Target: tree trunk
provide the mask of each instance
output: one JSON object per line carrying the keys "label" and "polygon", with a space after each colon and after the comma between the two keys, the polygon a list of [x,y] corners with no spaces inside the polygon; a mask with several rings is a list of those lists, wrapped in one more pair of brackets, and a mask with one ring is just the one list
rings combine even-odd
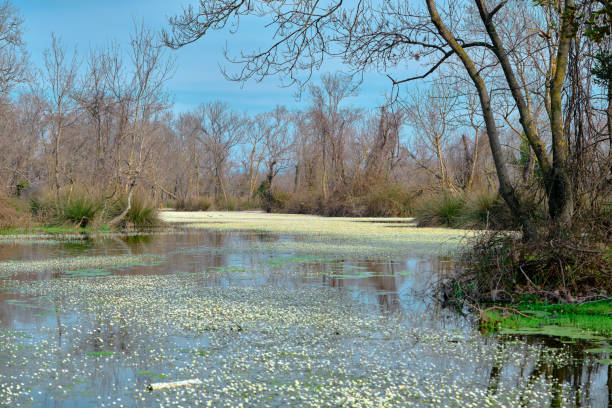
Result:
{"label": "tree trunk", "polygon": [[549,196],[549,214],[556,225],[564,229],[571,228],[574,205],[572,184],[568,172],[568,144],[564,134],[562,102],[562,90],[566,75],[570,45],[574,36],[575,28],[574,17],[575,9],[573,0],[566,0],[562,18],[561,37],[557,52],[554,74],[550,90],[551,108],[551,125],[553,160],[553,170],[551,176],[551,184]]}
{"label": "tree trunk", "polygon": [[608,136],[609,142],[609,150],[608,154],[610,159],[611,165],[610,171],[612,176],[612,80],[608,78],[608,85],[607,94],[608,98],[607,117]]}
{"label": "tree trunk", "polygon": [[298,162],[295,167],[294,186],[293,191],[294,195],[297,191],[299,186],[299,176],[300,166]]}
{"label": "tree trunk", "polygon": [[56,196],[57,201],[59,202],[59,192],[60,188],[59,177],[59,150],[61,141],[62,131],[62,125],[61,120],[58,123],[58,127],[55,140],[54,155],[54,180]]}
{"label": "tree trunk", "polygon": [[109,222],[109,227],[113,227],[117,226],[124,220],[131,208],[131,202],[133,190],[135,183],[133,180],[129,185],[128,189],[127,198],[127,204],[125,209],[117,216]]}
{"label": "tree trunk", "polygon": [[485,121],[486,129],[499,183],[499,190],[500,194],[510,209],[511,212],[521,225],[523,229],[523,238],[528,241],[535,236],[536,232],[535,226],[530,218],[520,203],[517,195],[511,183],[505,161],[494,116],[492,111],[490,98],[485,84],[472,60],[467,53],[454,37],[443,22],[436,8],[434,0],[426,0],[430,16],[439,33],[461,60],[469,75],[477,89],[481,106],[483,117]]}
{"label": "tree trunk", "polygon": [[549,98],[550,102],[549,112],[551,125],[553,158],[551,167],[550,161],[543,142],[539,136],[526,99],[527,95],[522,94],[520,85],[513,70],[507,53],[498,34],[491,14],[487,11],[483,0],[476,0],[477,7],[488,34],[493,44],[492,49],[500,63],[519,113],[519,118],[527,139],[537,158],[544,175],[546,189],[548,194],[549,214],[554,223],[564,228],[570,228],[571,224],[574,205],[571,180],[568,174],[568,151],[567,142],[564,137],[562,103],[562,89],[566,74],[570,46],[575,30],[574,16],[575,8],[573,0],[566,0],[562,17],[561,37],[554,62],[554,73],[550,86]]}

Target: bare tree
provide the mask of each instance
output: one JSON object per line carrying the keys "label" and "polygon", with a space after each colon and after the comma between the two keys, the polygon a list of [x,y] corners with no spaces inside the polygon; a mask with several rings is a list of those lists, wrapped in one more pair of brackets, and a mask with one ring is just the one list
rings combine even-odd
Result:
{"label": "bare tree", "polygon": [[310,85],[310,92],[313,104],[312,111],[314,125],[317,130],[321,152],[321,159],[322,169],[320,182],[324,201],[327,197],[328,184],[330,180],[329,173],[333,174],[331,180],[334,187],[342,185],[345,181],[345,172],[343,167],[344,159],[344,134],[348,119],[346,111],[342,111],[341,104],[347,97],[355,94],[355,86],[350,77],[339,74],[330,75],[326,74],[322,76],[322,86]]}
{"label": "bare tree", "polygon": [[219,102],[215,102],[200,106],[194,114],[197,118],[194,136],[203,144],[204,148],[211,158],[211,162],[215,180],[214,195],[217,200],[222,196],[226,201],[228,197],[225,179],[225,175],[230,157],[234,148],[242,141],[242,134],[243,128],[246,122],[243,117],[230,109],[226,104]]}
{"label": "bare tree", "polygon": [[268,131],[268,114],[258,114],[251,120],[247,129],[246,129],[242,146],[242,160],[248,187],[248,195],[249,199],[253,198],[260,173],[260,169],[264,156],[265,142]]}
{"label": "bare tree", "polygon": [[426,161],[420,160],[419,164],[435,176],[440,182],[441,189],[456,189],[446,163],[445,151],[453,134],[453,129],[457,125],[453,123],[453,113],[456,109],[457,99],[451,94],[447,85],[442,82],[434,82],[431,88],[423,93],[414,92],[405,107],[407,118],[413,130],[414,136],[413,140],[418,143],[433,156],[437,165],[436,170],[432,169]]}
{"label": "bare tree", "polygon": [[131,207],[132,194],[153,148],[150,137],[154,132],[157,125],[157,117],[167,109],[168,103],[164,89],[164,85],[174,72],[174,61],[166,56],[163,49],[157,46],[155,34],[144,26],[135,24],[130,43],[129,57],[131,65],[126,73],[118,51],[111,55],[107,74],[111,89],[122,116],[118,140],[126,142],[125,149],[116,148],[118,160],[117,165],[124,177],[127,204],[122,213],[111,221],[109,225],[116,225],[124,219]]}
{"label": "bare tree", "polygon": [[265,133],[265,158],[267,170],[266,179],[271,188],[274,177],[281,171],[288,167],[291,157],[291,153],[293,145],[292,131],[291,127],[292,118],[289,112],[283,107],[277,106],[274,110],[267,115],[269,124]]}
{"label": "bare tree", "polygon": [[52,43],[51,48],[44,53],[45,69],[44,78],[49,85],[50,110],[49,115],[51,119],[52,127],[51,132],[53,148],[52,149],[53,154],[52,175],[56,197],[59,201],[60,185],[60,161],[59,159],[63,133],[65,128],[68,124],[69,118],[75,108],[72,97],[74,90],[79,62],[77,56],[76,49],[73,53],[72,58],[67,57],[64,47],[59,38],[52,34],[51,39]]}
{"label": "bare tree", "polygon": [[27,72],[28,62],[28,56],[25,50],[22,35],[22,29],[23,21],[18,14],[16,10],[9,1],[4,1],[0,6],[0,98],[6,98],[14,85],[25,81]]}
{"label": "bare tree", "polygon": [[81,107],[87,114],[90,122],[94,129],[94,139],[96,159],[95,164],[95,174],[102,180],[106,179],[105,164],[106,147],[105,140],[109,140],[108,133],[108,124],[112,106],[107,73],[108,65],[108,56],[103,50],[92,50],[87,61],[87,71],[81,80],[78,88],[75,92],[74,97]]}
{"label": "bare tree", "polygon": [[[176,48],[194,42],[212,29],[220,29],[229,24],[237,25],[241,16],[254,15],[269,17],[274,31],[274,39],[270,47],[257,52],[242,52],[243,57],[232,60],[241,64],[242,69],[233,79],[242,80],[280,73],[295,81],[300,70],[309,73],[320,66],[326,55],[339,55],[351,66],[354,73],[362,73],[373,67],[387,72],[412,57],[426,62],[425,73],[401,79],[388,75],[395,86],[427,77],[445,63],[453,63],[467,74],[477,92],[497,175],[500,193],[516,218],[520,220],[527,239],[535,234],[534,225],[514,186],[504,153],[495,111],[495,98],[502,78],[503,91],[511,95],[518,113],[520,125],[543,174],[543,187],[548,199],[550,217],[556,225],[565,228],[571,227],[574,202],[572,183],[568,173],[568,148],[563,128],[562,91],[566,78],[569,50],[579,24],[574,0],[536,4],[507,0],[494,4],[484,0],[475,0],[464,3],[451,2],[441,11],[434,0],[428,0],[416,5],[410,2],[385,2],[375,7],[368,0],[346,5],[342,1],[321,3],[311,0],[294,3],[232,0],[210,2],[201,0],[197,8],[187,7],[181,15],[170,19],[171,30],[164,33],[165,43]],[[516,47],[524,38],[539,36],[551,55],[543,70],[546,81],[545,89],[538,90],[547,101],[549,116],[547,131],[550,136],[550,144],[537,127],[528,99],[517,73],[516,61],[513,57]],[[535,13],[542,9],[547,17],[533,30],[523,30],[507,35],[504,17],[513,8],[530,8]],[[497,83],[493,95],[488,81],[494,71]]]}

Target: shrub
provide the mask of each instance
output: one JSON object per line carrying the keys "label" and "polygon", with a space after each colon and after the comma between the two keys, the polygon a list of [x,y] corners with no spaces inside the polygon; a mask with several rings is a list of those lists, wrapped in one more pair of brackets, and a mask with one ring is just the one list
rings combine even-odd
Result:
{"label": "shrub", "polygon": [[[122,228],[132,227],[139,228],[149,228],[155,226],[159,223],[156,208],[145,199],[138,195],[134,195],[131,200],[131,206],[124,219],[119,225]],[[107,210],[105,216],[106,220],[111,220],[120,215],[125,209],[127,205],[127,197],[123,197],[112,204]]]}
{"label": "shrub", "polygon": [[130,209],[126,215],[126,220],[133,226],[139,228],[147,228],[155,226],[159,223],[155,207],[139,196],[134,196],[131,201],[131,205]]}
{"label": "shrub", "polygon": [[34,196],[30,198],[29,203],[30,211],[33,217],[34,217],[43,223],[52,223],[56,221],[57,215],[57,207],[48,195],[41,195],[39,196]]}
{"label": "shrub", "polygon": [[31,223],[31,218],[22,202],[5,198],[0,198],[0,229],[6,229],[21,228],[29,226]]}
{"label": "shrub", "polygon": [[322,198],[319,192],[309,191],[295,193],[290,195],[283,208],[278,210],[285,212],[297,214],[322,214],[323,210]]}
{"label": "shrub", "polygon": [[538,300],[557,302],[575,302],[585,298],[609,297],[612,293],[612,281],[608,278],[612,272],[610,260],[612,249],[609,242],[602,242],[595,238],[584,234],[557,235],[557,237],[543,236],[538,239],[526,242],[521,239],[520,234],[505,232],[490,232],[477,235],[455,265],[457,270],[450,280],[443,283],[443,291],[447,297],[459,302],[468,299],[472,302],[480,302],[515,301],[528,295]]}
{"label": "shrub", "polygon": [[424,198],[415,209],[415,216],[418,226],[424,227],[437,226],[456,227],[459,225],[460,217],[465,206],[465,200],[459,196],[446,192],[439,195],[429,196]]}
{"label": "shrub", "polygon": [[205,211],[209,210],[212,206],[212,200],[205,196],[196,197],[185,199],[180,199],[175,202],[174,208],[178,210],[187,211]]}
{"label": "shrub", "polygon": [[462,210],[457,224],[463,228],[476,229],[510,229],[516,226],[511,214],[507,206],[501,197],[497,193],[483,192],[475,192],[466,202]]}
{"label": "shrub", "polygon": [[78,193],[73,197],[61,198],[59,203],[57,203],[56,222],[61,223],[66,222],[70,222],[84,228],[91,222],[102,207],[100,200],[82,193]]}
{"label": "shrub", "polygon": [[375,187],[364,196],[362,200],[365,208],[362,215],[374,217],[405,217],[412,216],[414,209],[414,195],[399,185],[385,184]]}
{"label": "shrub", "polygon": [[379,184],[372,188],[365,187],[361,185],[355,185],[333,191],[329,193],[327,200],[323,200],[320,191],[306,191],[292,194],[284,193],[283,199],[277,198],[277,202],[284,201],[275,211],[282,211],[290,213],[307,214],[317,214],[329,216],[348,216],[359,217],[363,216],[380,217],[406,217],[412,215],[414,204],[414,193],[400,186],[391,184]]}
{"label": "shrub", "polygon": [[238,208],[238,203],[236,198],[229,196],[226,198],[222,198],[218,199],[215,203],[215,207],[217,210],[224,211],[236,211]]}

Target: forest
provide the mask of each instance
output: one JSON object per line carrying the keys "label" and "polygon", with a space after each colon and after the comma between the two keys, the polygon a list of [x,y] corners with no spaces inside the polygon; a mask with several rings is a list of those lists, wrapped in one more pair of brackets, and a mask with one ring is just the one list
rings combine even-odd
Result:
{"label": "forest", "polygon": [[[2,191],[0,222],[5,229],[44,225],[108,228],[154,224],[156,208],[167,207],[182,210],[231,210],[262,209],[266,211],[337,216],[415,216],[419,225],[522,231],[523,242],[536,243],[536,248],[521,248],[519,258],[530,257],[545,241],[582,242],[569,258],[563,254],[556,276],[594,257],[602,262],[610,235],[612,172],[610,4],[604,1],[513,3],[504,0],[492,9],[480,0],[473,5],[438,7],[430,0],[422,10],[407,4],[383,3],[382,9],[358,7],[340,14],[341,3],[320,6],[315,3],[261,5],[251,10],[244,2],[204,2],[170,18],[168,27],[160,32],[135,23],[130,40],[93,47],[84,53],[52,34],[42,67],[31,64],[22,38],[23,20],[17,8],[5,1],[0,12],[2,118],[0,168]],[[301,91],[301,110],[271,105],[266,113],[251,114],[234,109],[222,100],[206,101],[192,111],[176,112],[167,85],[178,64],[171,51],[195,42],[209,30],[222,28],[231,19],[254,14],[273,17],[278,41],[263,53],[244,53],[237,72],[225,74],[231,80],[260,79],[274,73],[286,75]],[[410,58],[421,62],[423,74],[404,78],[390,77],[386,104],[370,110],[352,107],[348,100],[359,92],[359,74],[373,69],[388,73]],[[313,74],[325,58],[341,58],[348,68],[343,72],[323,73],[307,82],[300,73]],[[581,285],[574,281],[576,293],[601,283],[599,274]],[[547,254],[545,270],[558,267]],[[488,240],[475,251],[492,247]]]}
{"label": "forest", "polygon": [[[612,407],[612,2],[608,0],[181,0],[183,8],[164,0],[23,2],[0,1],[0,407],[116,406],[315,407]],[[43,21],[59,31],[50,33],[46,50],[38,56],[28,23]],[[294,104],[269,87],[272,80],[295,93]],[[214,83],[221,80],[243,86],[239,93]],[[208,62],[218,63],[221,72],[210,73]],[[179,75],[190,91],[174,86]],[[375,92],[376,77],[386,82]],[[163,20],[156,14],[172,9]]]}

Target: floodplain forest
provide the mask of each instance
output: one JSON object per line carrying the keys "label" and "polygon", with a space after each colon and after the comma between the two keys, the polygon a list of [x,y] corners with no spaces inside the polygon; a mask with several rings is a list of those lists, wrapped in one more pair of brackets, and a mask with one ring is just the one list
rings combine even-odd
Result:
{"label": "floodplain forest", "polygon": [[[186,0],[158,27],[133,16],[129,36],[83,48],[52,32],[43,55],[33,55],[26,41],[29,7],[6,0],[0,1],[0,407],[20,406],[200,406],[610,406],[612,399],[612,2],[608,0],[414,0],[302,1]],[[247,39],[256,26],[262,35],[254,48],[216,50],[223,79],[255,87],[274,81],[295,91],[294,103],[244,111],[220,91],[188,107],[176,103],[171,84],[186,62],[184,50],[213,54],[203,45],[211,35]],[[382,76],[380,103],[367,105],[361,94]]]}

